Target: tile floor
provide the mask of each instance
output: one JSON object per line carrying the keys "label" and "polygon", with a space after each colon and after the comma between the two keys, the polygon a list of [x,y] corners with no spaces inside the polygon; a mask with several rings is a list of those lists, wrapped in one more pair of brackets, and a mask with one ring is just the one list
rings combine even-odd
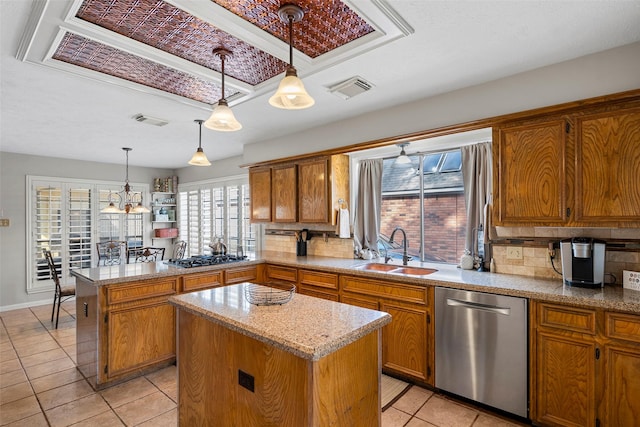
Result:
{"label": "tile floor", "polygon": [[[75,301],[63,303],[58,330],[51,329],[51,306],[42,306],[0,313],[0,425],[5,426],[147,426],[160,427],[177,425],[177,406],[176,367],[172,366],[95,393],[75,366]],[[382,415],[382,427],[467,426],[518,426],[523,424],[502,418],[467,404],[463,404],[426,389],[414,386]]]}

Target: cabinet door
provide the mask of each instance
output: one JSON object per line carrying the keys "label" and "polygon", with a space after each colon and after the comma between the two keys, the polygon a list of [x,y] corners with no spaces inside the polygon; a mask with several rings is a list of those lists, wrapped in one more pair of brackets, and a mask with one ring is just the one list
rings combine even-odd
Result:
{"label": "cabinet door", "polygon": [[570,426],[594,426],[596,418],[595,397],[595,370],[596,362],[595,357],[596,345],[594,339],[582,337],[574,333],[556,333],[549,331],[538,331],[536,337],[537,350],[535,367],[536,383],[536,390],[532,391],[536,402],[536,414],[532,414],[533,420],[544,424]]}
{"label": "cabinet door", "polygon": [[424,308],[417,306],[412,306],[391,302],[381,301],[379,310],[389,313],[392,317],[392,322],[383,328],[382,337],[382,361],[383,367],[408,376],[416,378],[423,382],[428,381],[428,363],[427,359],[428,333],[427,319],[428,311]]}
{"label": "cabinet door", "polygon": [[576,120],[576,221],[593,223],[632,222],[640,223],[640,178],[638,166],[640,162],[640,108],[625,110],[581,117]]}
{"label": "cabinet door", "polygon": [[249,171],[250,197],[251,209],[251,222],[267,222],[271,221],[271,168],[251,168]]}
{"label": "cabinet door", "polygon": [[502,225],[512,223],[537,223],[541,225],[559,225],[567,221],[566,202],[565,153],[566,128],[564,120],[501,128],[497,133],[497,151],[494,155],[494,165],[498,182],[494,186],[498,193],[493,196],[497,212],[496,225]]}
{"label": "cabinet door", "polygon": [[296,165],[292,164],[291,165],[272,167],[272,188],[273,220],[276,222],[297,222],[297,211],[296,172]]}
{"label": "cabinet door", "polygon": [[112,378],[165,361],[175,358],[176,354],[175,308],[166,301],[154,304],[120,309],[110,311],[108,319],[108,348],[107,377]]}
{"label": "cabinet door", "polygon": [[322,158],[317,160],[301,162],[298,166],[299,212],[299,222],[318,223],[327,223],[330,221],[329,208],[329,162],[328,158]]}
{"label": "cabinet door", "polygon": [[606,377],[604,387],[605,408],[604,421],[604,426],[626,426],[637,425],[640,419],[640,377],[640,347],[634,346],[606,345],[604,351],[605,373]]}

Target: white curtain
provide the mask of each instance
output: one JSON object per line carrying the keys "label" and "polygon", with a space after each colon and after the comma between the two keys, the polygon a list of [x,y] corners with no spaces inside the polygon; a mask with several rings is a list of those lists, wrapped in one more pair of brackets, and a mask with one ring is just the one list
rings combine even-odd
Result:
{"label": "white curtain", "polygon": [[489,209],[492,182],[491,163],[491,141],[477,144],[461,147],[465,202],[466,208],[466,231],[465,248],[474,255],[478,253],[477,242],[477,231],[481,225],[484,233],[484,243],[489,241],[490,220]]}
{"label": "white curtain", "polygon": [[354,249],[358,255],[362,249],[369,249],[377,254],[377,242],[379,233],[381,217],[383,159],[371,159],[360,161],[359,178],[354,214]]}

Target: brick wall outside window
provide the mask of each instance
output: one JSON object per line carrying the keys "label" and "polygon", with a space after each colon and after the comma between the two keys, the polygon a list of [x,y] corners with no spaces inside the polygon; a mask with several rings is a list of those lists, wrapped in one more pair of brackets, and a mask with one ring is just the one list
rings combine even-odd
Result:
{"label": "brick wall outside window", "polygon": [[[453,263],[457,264],[464,251],[464,239],[466,219],[464,198],[463,194],[440,194],[426,196],[424,201],[425,211],[425,251],[429,261],[429,255],[436,256],[448,263]],[[419,254],[420,237],[419,198],[415,196],[401,196],[387,197],[383,196],[380,233],[390,236],[396,226],[402,227],[408,235],[409,252]],[[401,235],[396,235],[396,241],[401,241]]]}

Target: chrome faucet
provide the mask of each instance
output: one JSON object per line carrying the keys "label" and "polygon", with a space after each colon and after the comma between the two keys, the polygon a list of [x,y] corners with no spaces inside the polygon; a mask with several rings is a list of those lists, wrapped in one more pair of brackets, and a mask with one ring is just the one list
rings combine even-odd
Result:
{"label": "chrome faucet", "polygon": [[[408,264],[407,243],[407,238],[406,233],[404,229],[398,226],[393,231],[389,239],[389,243],[394,243],[394,237],[397,231],[399,230],[402,232],[403,236],[403,265],[407,265]],[[388,260],[386,256],[385,255],[385,264]]]}

